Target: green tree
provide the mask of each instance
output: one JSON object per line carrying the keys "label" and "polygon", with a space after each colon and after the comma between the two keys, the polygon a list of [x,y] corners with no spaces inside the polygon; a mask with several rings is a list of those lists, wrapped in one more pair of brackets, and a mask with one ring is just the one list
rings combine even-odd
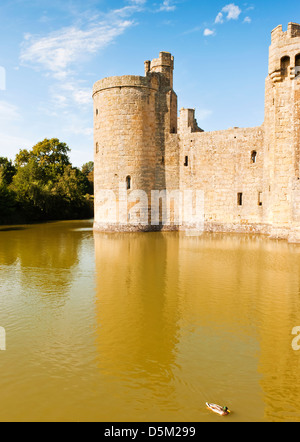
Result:
{"label": "green tree", "polygon": [[91,161],[87,163],[86,163],[82,166],[82,170],[81,168],[83,174],[87,176],[92,172],[94,171],[94,163],[95,162]]}
{"label": "green tree", "polygon": [[70,150],[66,143],[62,143],[56,138],[51,139],[46,139],[38,143],[33,147],[31,151],[26,150],[22,150],[17,154],[15,162],[18,168],[26,165],[33,161],[37,163],[39,167],[43,169],[45,174],[49,175],[63,174],[65,166],[69,166],[71,163],[68,154]]}
{"label": "green tree", "polygon": [[51,201],[52,197],[51,188],[49,181],[45,180],[45,175],[43,169],[39,167],[37,163],[32,158],[27,165],[18,168],[17,174],[16,174],[10,187],[12,191],[16,194],[16,198],[18,202],[32,220],[37,220],[48,214],[53,206]]}
{"label": "green tree", "polygon": [[83,165],[81,170],[83,174],[87,177],[89,184],[88,194],[93,195],[94,193],[94,162],[91,161]]}
{"label": "green tree", "polygon": [[16,157],[15,166],[6,159],[0,158],[0,220],[2,224],[8,220],[12,220],[24,222],[51,220],[84,218],[93,216],[93,199],[90,195],[90,183],[88,177],[92,165],[89,165],[89,170],[85,169],[85,173],[71,165],[68,154],[70,150],[67,145],[55,138],[50,140],[46,139],[36,145],[30,150],[21,150]]}
{"label": "green tree", "polygon": [[6,158],[2,157],[0,157],[0,180],[7,185],[11,185],[13,178],[16,173],[16,168],[11,161]]}
{"label": "green tree", "polygon": [[89,187],[89,183],[87,177],[78,169],[68,165],[65,169],[64,174],[60,177],[59,177],[55,186],[55,193],[59,195],[60,201],[63,201],[64,206],[64,210],[68,212],[68,216],[78,217],[80,213],[88,217],[92,216],[92,213],[90,201],[88,194]]}
{"label": "green tree", "polygon": [[18,216],[18,209],[17,205],[16,196],[13,191],[8,188],[3,181],[0,181],[0,224],[9,224],[15,222]]}

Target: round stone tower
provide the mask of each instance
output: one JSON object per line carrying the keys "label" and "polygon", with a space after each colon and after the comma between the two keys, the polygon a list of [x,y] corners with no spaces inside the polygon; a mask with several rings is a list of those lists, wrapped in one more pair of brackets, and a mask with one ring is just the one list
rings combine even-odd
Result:
{"label": "round stone tower", "polygon": [[151,221],[151,190],[166,190],[166,172],[165,168],[166,146],[166,139],[169,133],[177,133],[177,97],[173,90],[173,76],[174,58],[168,53],[163,52],[158,59],[152,62],[145,62],[145,77],[139,76],[127,76],[106,78],[97,82],[94,86],[93,94],[94,104],[94,133],[95,167],[95,230],[104,231],[121,231],[152,230]]}

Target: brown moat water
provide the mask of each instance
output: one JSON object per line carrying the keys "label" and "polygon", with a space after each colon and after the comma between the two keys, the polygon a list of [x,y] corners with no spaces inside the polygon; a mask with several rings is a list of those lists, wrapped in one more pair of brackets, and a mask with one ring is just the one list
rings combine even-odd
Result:
{"label": "brown moat water", "polygon": [[234,411],[227,421],[300,421],[300,388],[299,383],[300,353],[292,349],[292,329],[300,324],[300,247],[259,237],[228,235],[205,235],[199,238],[188,237],[175,233],[126,234],[120,235],[93,234],[91,222],[61,222],[0,231],[0,325],[6,329],[7,349],[0,352],[0,375],[1,421],[181,421],[220,421],[219,417],[211,414],[205,407],[205,401],[225,404]]}

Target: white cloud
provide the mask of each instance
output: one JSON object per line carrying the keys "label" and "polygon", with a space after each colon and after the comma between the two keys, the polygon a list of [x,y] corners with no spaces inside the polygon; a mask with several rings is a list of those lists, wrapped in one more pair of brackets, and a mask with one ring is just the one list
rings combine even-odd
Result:
{"label": "white cloud", "polygon": [[207,29],[204,30],[204,36],[213,36],[215,35],[215,31],[207,28]]}
{"label": "white cloud", "polygon": [[237,20],[242,12],[240,8],[234,4],[230,4],[226,6],[225,6],[222,11],[226,13],[227,13],[227,20]]}
{"label": "white cloud", "polygon": [[67,109],[75,104],[82,108],[88,108],[92,106],[92,87],[84,87],[80,82],[75,79],[70,78],[63,82],[58,82],[50,87],[50,93],[51,97],[52,109]]}
{"label": "white cloud", "polygon": [[129,3],[133,5],[142,6],[146,4],[147,0],[128,0]]}
{"label": "white cloud", "polygon": [[239,6],[236,5],[232,3],[227,5],[222,8],[221,12],[219,12],[215,20],[215,23],[218,24],[224,23],[224,15],[226,15],[226,19],[227,21],[232,20],[237,20],[242,12],[242,11]]}
{"label": "white cloud", "polygon": [[224,23],[224,19],[223,14],[222,12],[219,12],[215,20],[216,25],[217,24]]}
{"label": "white cloud", "polygon": [[[136,24],[131,18],[134,13],[140,11],[147,0],[129,0],[129,5],[117,10],[112,10],[105,14],[95,15],[92,21],[88,20],[81,27],[77,24],[72,26],[62,28],[44,35],[34,35],[27,33],[24,37],[21,48],[20,61],[21,65],[26,66],[43,71],[46,76],[55,81],[54,85],[50,87],[50,92],[52,103],[57,107],[61,108],[70,106],[72,102],[80,106],[91,105],[91,89],[83,86],[77,78],[78,66],[84,63],[88,58],[104,49],[114,42],[130,28]],[[82,20],[77,22],[82,24]]]}
{"label": "white cloud", "polygon": [[246,18],[245,16],[244,23],[251,23],[252,21],[252,19],[251,18],[247,16]]}
{"label": "white cloud", "polygon": [[172,5],[172,0],[164,0],[162,4],[158,10],[160,12],[171,12],[175,10],[176,8],[176,7],[173,3]]}
{"label": "white cloud", "polygon": [[92,54],[106,47],[133,25],[133,21],[122,20],[112,23],[101,22],[91,27],[84,30],[74,26],[62,29],[43,37],[35,36],[27,34],[23,42],[20,60],[23,65],[28,65],[32,67],[40,67],[58,76],[65,76],[69,69],[82,59],[86,54]]}

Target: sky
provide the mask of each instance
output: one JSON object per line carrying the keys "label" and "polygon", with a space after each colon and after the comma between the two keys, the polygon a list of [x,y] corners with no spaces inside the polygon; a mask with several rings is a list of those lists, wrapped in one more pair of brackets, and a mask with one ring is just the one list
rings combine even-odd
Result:
{"label": "sky", "polygon": [[205,131],[222,130],[231,127],[250,127],[262,125],[264,118],[264,85],[268,70],[268,52],[271,31],[281,23],[286,30],[288,22],[300,22],[300,2],[296,0],[256,0],[247,2],[223,0],[53,0],[0,0],[0,154],[13,160],[20,149],[29,149],[44,138],[58,138],[69,145],[71,150],[70,157],[74,166],[80,167],[88,161],[93,160],[93,113],[92,92],[93,84],[101,78],[118,75],[144,75],[144,61],[157,58],[160,51],[171,52],[175,58],[174,89],[178,95],[179,107],[195,108],[198,123]]}

